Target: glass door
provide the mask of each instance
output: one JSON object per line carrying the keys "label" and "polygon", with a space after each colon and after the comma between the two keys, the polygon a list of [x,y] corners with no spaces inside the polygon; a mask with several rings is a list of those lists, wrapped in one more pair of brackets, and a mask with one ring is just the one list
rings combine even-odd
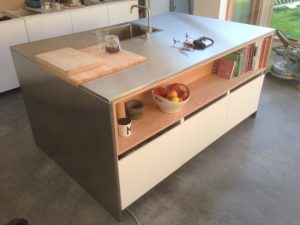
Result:
{"label": "glass door", "polygon": [[258,18],[261,2],[261,0],[228,0],[228,4],[227,19],[230,20],[237,22],[245,23],[250,24],[257,24],[258,22]]}

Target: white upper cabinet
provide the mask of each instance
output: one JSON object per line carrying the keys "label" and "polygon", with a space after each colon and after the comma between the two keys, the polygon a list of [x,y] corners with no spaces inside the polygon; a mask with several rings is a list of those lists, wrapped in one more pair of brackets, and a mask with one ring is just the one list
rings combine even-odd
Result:
{"label": "white upper cabinet", "polygon": [[107,26],[109,25],[108,21],[108,17],[107,6],[105,5],[94,5],[96,6],[91,6],[83,8],[71,10],[70,12],[73,29],[74,32],[78,32],[95,29]]}
{"label": "white upper cabinet", "polygon": [[13,20],[0,22],[0,67],[1,71],[0,76],[0,93],[11,89],[19,87],[19,84],[17,78],[15,69],[11,55],[10,46],[28,42],[28,38],[27,36],[25,24],[23,19],[15,19]]}
{"label": "white upper cabinet", "polygon": [[35,41],[64,35],[73,33],[72,32],[72,28],[71,17],[69,11],[65,11],[67,12],[62,12],[52,13],[37,15],[29,16],[24,18],[27,29],[29,40],[30,41]]}
{"label": "white upper cabinet", "polygon": [[129,1],[119,2],[108,4],[109,26],[110,25],[112,25],[126,22],[138,19],[139,17],[138,9],[136,8],[133,9],[132,13],[130,13],[130,9],[132,5],[137,5],[139,1],[135,0],[133,1]]}

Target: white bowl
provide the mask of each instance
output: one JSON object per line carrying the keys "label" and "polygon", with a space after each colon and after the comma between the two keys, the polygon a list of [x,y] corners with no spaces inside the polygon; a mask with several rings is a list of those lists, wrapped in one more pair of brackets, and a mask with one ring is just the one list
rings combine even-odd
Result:
{"label": "white bowl", "polygon": [[161,110],[162,111],[166,113],[175,113],[181,110],[186,104],[189,100],[191,94],[190,91],[187,86],[180,84],[181,86],[189,92],[189,94],[188,98],[181,102],[175,102],[171,101],[168,99],[158,95],[154,93],[154,90],[152,90],[152,95],[154,100]]}

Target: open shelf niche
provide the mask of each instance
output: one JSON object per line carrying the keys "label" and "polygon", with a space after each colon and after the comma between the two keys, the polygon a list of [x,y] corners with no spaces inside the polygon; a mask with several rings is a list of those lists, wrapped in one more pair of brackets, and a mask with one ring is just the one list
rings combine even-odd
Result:
{"label": "open shelf niche", "polygon": [[[177,74],[174,76],[130,94],[113,102],[113,107],[116,148],[118,156],[126,152],[162,131],[172,125],[218,98],[226,94],[233,89],[248,81],[264,72],[267,63],[265,58],[268,58],[269,52],[259,59],[265,61],[264,65],[261,68],[249,71],[231,79],[225,79],[212,73],[214,62],[224,56],[240,49],[244,48],[250,44],[261,42],[267,38],[271,39],[272,35],[263,39],[255,40],[231,51],[223,54],[213,59],[198,65],[192,68]],[[174,83],[183,83],[189,87],[191,94],[189,102],[177,113],[170,114],[162,112],[153,100],[151,92],[154,88]],[[132,134],[128,137],[122,137],[118,134],[117,119],[126,116],[125,107],[125,103],[133,99],[138,99],[143,101],[145,105],[145,109],[143,117],[138,120],[132,120]]]}

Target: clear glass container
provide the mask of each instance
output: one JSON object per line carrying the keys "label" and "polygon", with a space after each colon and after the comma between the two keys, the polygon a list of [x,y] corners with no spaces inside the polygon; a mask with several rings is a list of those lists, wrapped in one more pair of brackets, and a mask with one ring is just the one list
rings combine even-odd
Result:
{"label": "clear glass container", "polygon": [[105,38],[105,50],[110,53],[116,53],[120,51],[121,49],[120,43],[119,39],[117,35],[106,35]]}

